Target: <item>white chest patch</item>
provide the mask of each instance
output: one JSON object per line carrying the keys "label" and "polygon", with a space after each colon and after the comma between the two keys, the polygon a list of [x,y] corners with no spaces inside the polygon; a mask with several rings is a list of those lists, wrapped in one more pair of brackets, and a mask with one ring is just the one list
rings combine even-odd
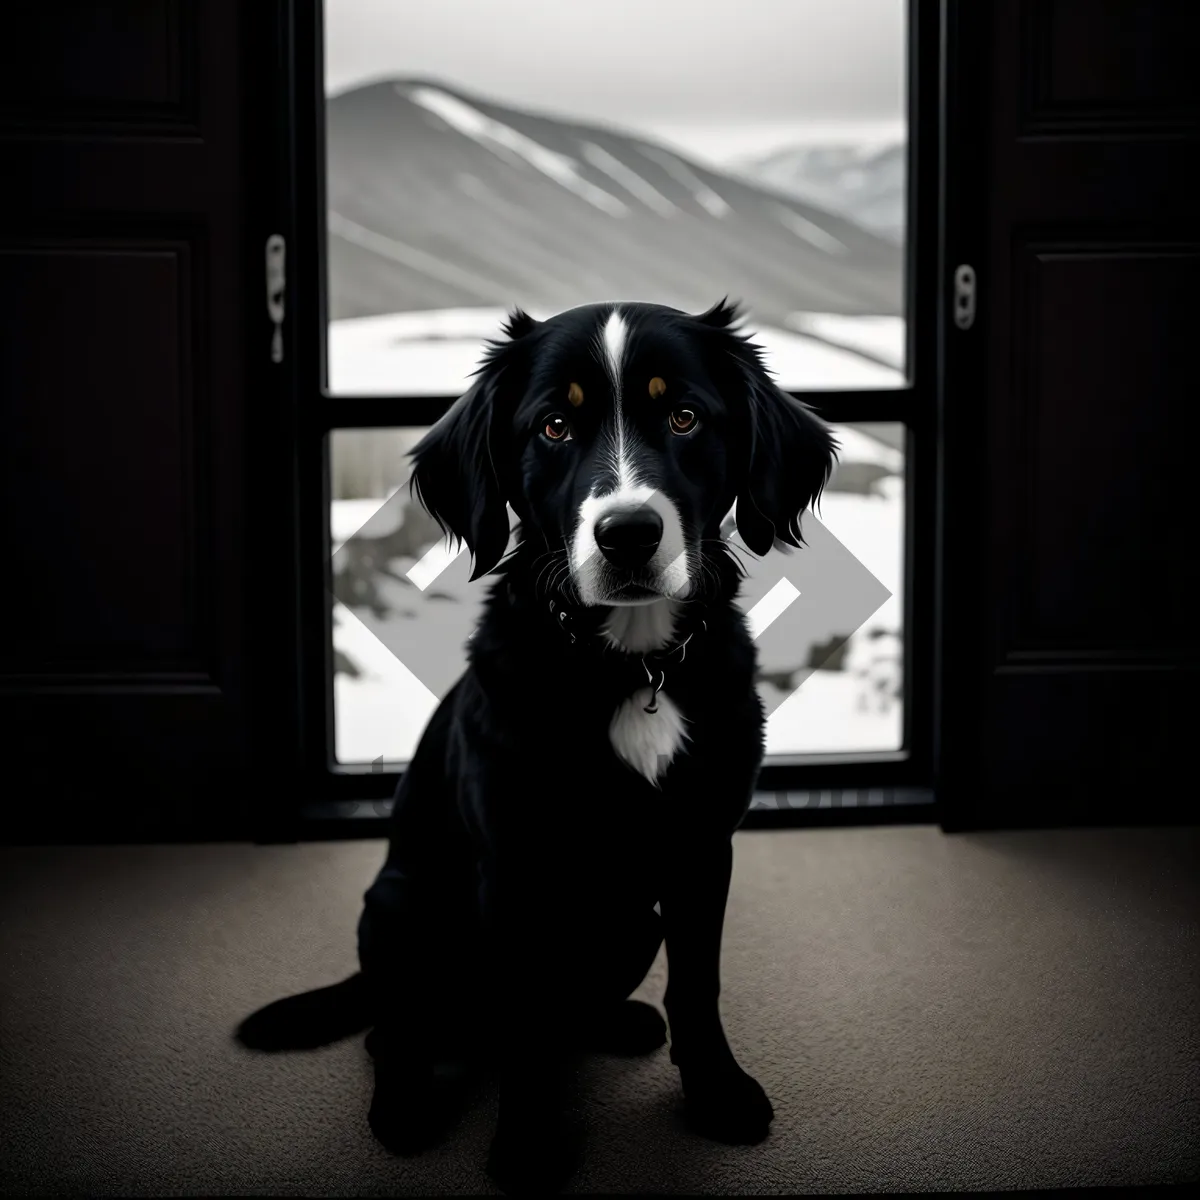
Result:
{"label": "white chest patch", "polygon": [[657,713],[645,713],[645,706],[651,702],[653,691],[648,687],[635,693],[616,710],[609,729],[610,743],[618,757],[656,786],[687,737],[686,720],[668,696],[660,691],[657,700]]}

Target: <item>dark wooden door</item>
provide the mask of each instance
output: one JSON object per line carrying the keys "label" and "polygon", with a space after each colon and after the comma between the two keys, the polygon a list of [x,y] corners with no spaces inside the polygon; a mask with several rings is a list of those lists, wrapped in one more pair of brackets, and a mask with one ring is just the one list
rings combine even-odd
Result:
{"label": "dark wooden door", "polygon": [[972,328],[962,329],[945,313],[942,677],[939,786],[947,827],[1185,820],[1197,701],[1196,407],[1200,401],[1200,210],[1195,183],[1200,5],[1172,0],[972,0],[951,6],[946,287],[962,262],[976,271],[977,310]]}
{"label": "dark wooden door", "polygon": [[0,479],[5,571],[0,607],[0,729],[4,745],[5,832],[38,829],[53,839],[212,829],[245,818],[250,743],[253,510],[248,443],[254,355],[266,354],[262,253],[252,200],[250,120],[259,107],[246,96],[247,6],[232,0],[114,0],[108,3],[42,0],[7,13],[0,57],[0,419]]}

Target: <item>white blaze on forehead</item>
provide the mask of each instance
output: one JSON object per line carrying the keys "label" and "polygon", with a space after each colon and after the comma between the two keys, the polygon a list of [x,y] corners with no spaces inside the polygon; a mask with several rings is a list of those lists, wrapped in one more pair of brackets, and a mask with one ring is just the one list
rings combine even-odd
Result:
{"label": "white blaze on forehead", "polygon": [[627,339],[628,327],[619,310],[614,307],[602,331],[602,343],[606,364],[614,389],[615,397],[619,404],[620,398],[621,380]]}
{"label": "white blaze on forehead", "polygon": [[622,492],[635,484],[629,450],[626,426],[623,413],[622,379],[628,334],[628,325],[618,308],[613,308],[601,331],[599,342],[605,365],[612,386],[613,402],[613,433],[611,447],[611,464],[617,479],[617,489]]}

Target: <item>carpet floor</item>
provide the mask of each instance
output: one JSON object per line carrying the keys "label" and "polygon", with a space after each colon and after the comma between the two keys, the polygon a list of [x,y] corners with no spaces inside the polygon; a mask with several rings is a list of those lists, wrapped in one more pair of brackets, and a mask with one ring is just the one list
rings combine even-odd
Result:
{"label": "carpet floor", "polygon": [[[723,1014],[732,1045],[773,1099],[777,1115],[768,1141],[754,1148],[725,1148],[690,1134],[680,1121],[677,1075],[663,1049],[640,1061],[595,1057],[585,1063],[586,1161],[568,1190],[579,1193],[780,1194],[1158,1184],[1200,1181],[1200,842],[1195,829],[942,834],[935,826],[740,832],[724,944]],[[0,851],[0,1183],[3,1194],[180,1195],[399,1195],[496,1194],[482,1170],[494,1115],[494,1086],[486,1082],[462,1124],[444,1145],[415,1160],[392,1158],[369,1136],[370,1065],[360,1037],[314,1052],[269,1056],[244,1051],[230,1036],[241,1017],[278,996],[335,981],[355,970],[354,930],[362,894],[385,855],[381,841],[275,846],[12,848]],[[637,995],[661,1004],[666,964],[662,955]],[[553,1001],[554,963],[529,988]]]}

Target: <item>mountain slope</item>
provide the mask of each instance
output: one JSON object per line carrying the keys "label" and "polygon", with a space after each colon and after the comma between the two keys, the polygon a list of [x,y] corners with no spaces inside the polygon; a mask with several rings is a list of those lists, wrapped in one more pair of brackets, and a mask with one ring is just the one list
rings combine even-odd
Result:
{"label": "mountain slope", "polygon": [[746,159],[738,164],[738,173],[759,185],[782,192],[804,202],[833,210],[898,244],[904,240],[907,174],[907,148],[903,143],[895,142],[878,147],[850,145],[793,146],[756,159]]}
{"label": "mountain slope", "polygon": [[638,136],[520,111],[483,100],[441,83],[409,80],[372,84],[328,100],[329,316],[336,319],[435,308],[523,305],[548,312],[600,299],[638,299],[699,311],[726,294],[745,300],[759,320],[781,325],[792,312],[895,315],[902,312],[903,266],[900,248],[852,223],[776,190],[715,172]]}

